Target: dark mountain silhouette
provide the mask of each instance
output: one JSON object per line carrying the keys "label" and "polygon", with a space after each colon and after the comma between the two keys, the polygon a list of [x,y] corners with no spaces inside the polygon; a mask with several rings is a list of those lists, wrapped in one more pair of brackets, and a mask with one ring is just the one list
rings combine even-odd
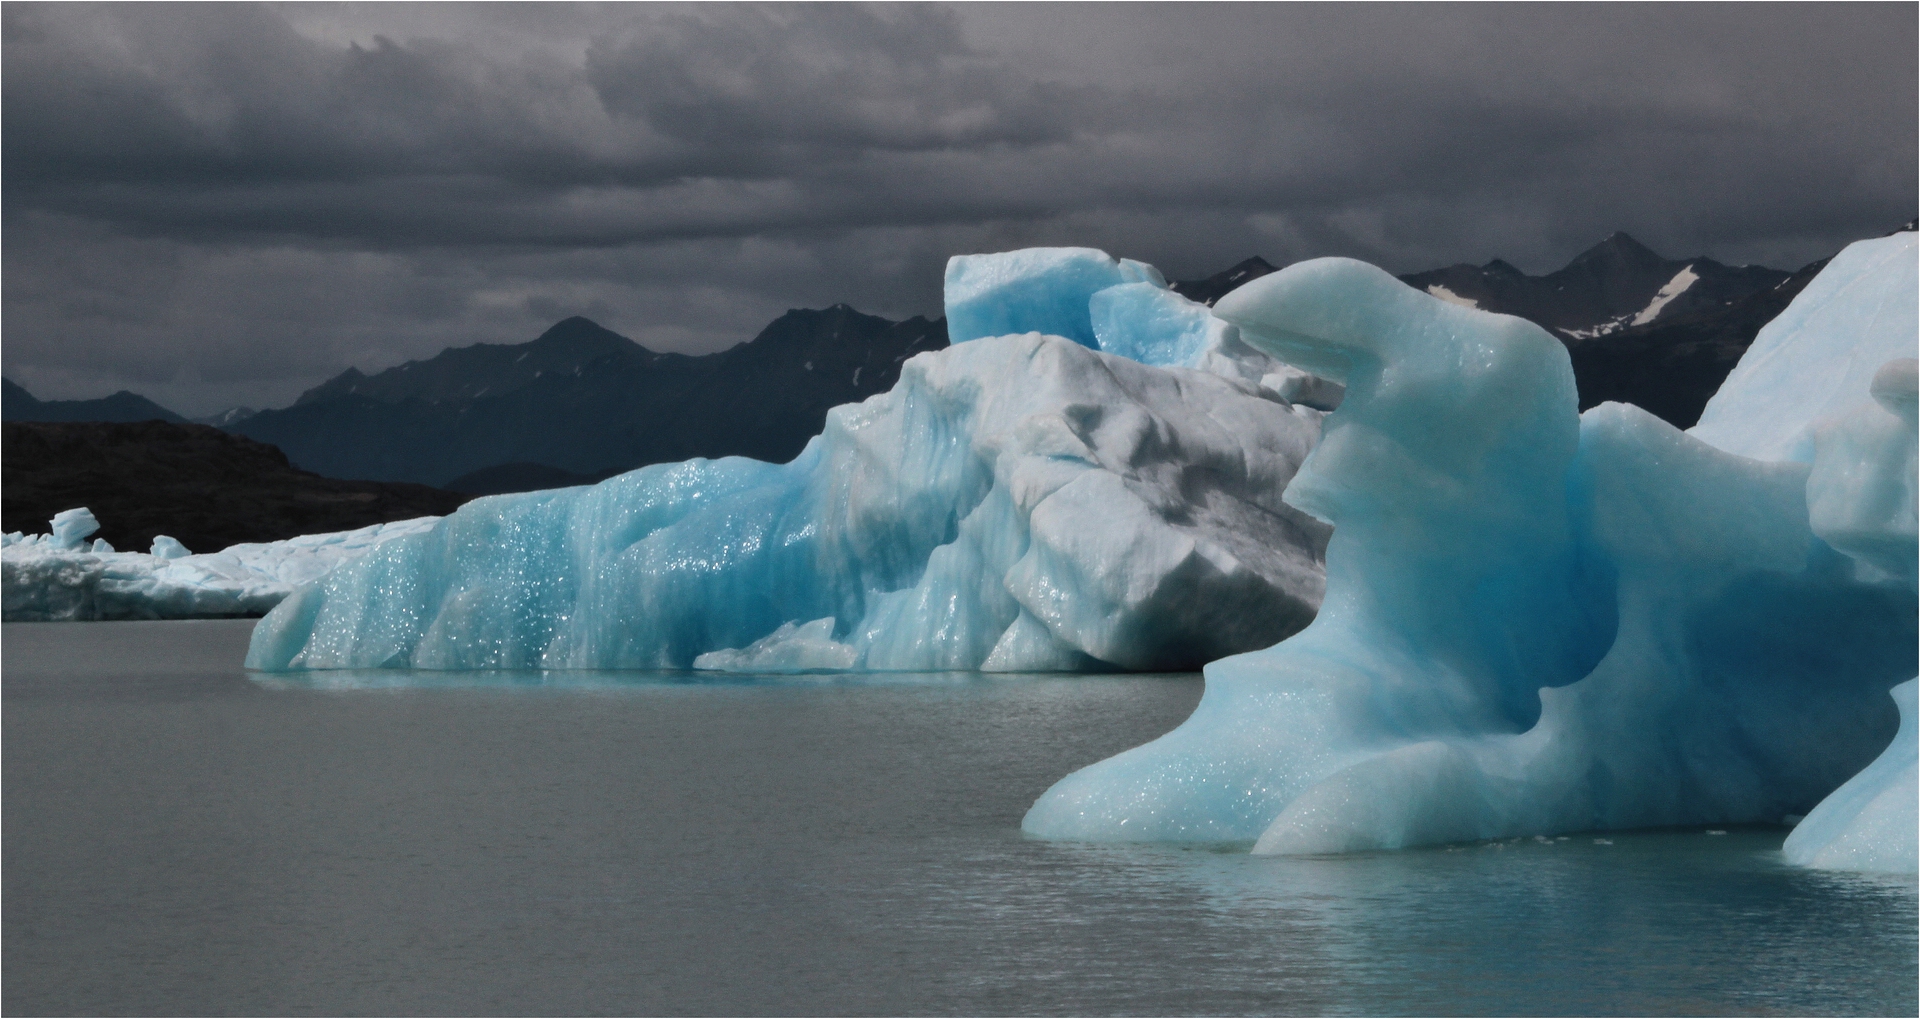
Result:
{"label": "dark mountain silhouette", "polygon": [[152,421],[133,423],[8,421],[0,455],[0,528],[44,534],[53,513],[86,505],[102,523],[98,535],[122,551],[147,551],[155,534],[169,534],[194,552],[214,552],[236,543],[278,540],[300,535],[354,529],[377,523],[451,512],[469,497],[418,485],[334,480],[295,470],[275,448],[204,425]]}
{"label": "dark mountain silhouette", "polygon": [[653,463],[737,454],[780,463],[796,455],[823,426],[827,409],[891,389],[907,357],[947,345],[944,320],[894,322],[838,305],[824,310],[791,310],[765,328],[754,340],[719,353],[696,357],[651,351],[582,317],[566,319],[529,344],[459,347],[370,376],[352,369],[303,395],[291,408],[259,412],[232,425],[233,431],[279,446],[299,467],[330,476],[444,484],[483,469],[516,465],[521,481],[481,478],[481,486],[523,483],[531,466],[557,470],[559,477],[599,477]]}
{"label": "dark mountain silhouette", "polygon": [[191,419],[192,423],[206,424],[221,428],[227,428],[258,412],[253,408],[241,406],[227,409],[212,415]]}
{"label": "dark mountain silhouette", "polygon": [[619,472],[610,470],[588,474],[577,474],[542,464],[521,462],[504,464],[472,471],[446,483],[447,490],[474,496],[514,493],[594,484]]}
{"label": "dark mountain silhouette", "polygon": [[1625,233],[1615,233],[1570,261],[1566,267],[1544,276],[1532,277],[1497,259],[1483,266],[1457,265],[1401,277],[1407,283],[1430,293],[1491,311],[1527,318],[1571,342],[1587,340],[1700,311],[1720,308],[1780,285],[1790,273],[1758,266],[1729,267],[1711,259],[1672,260],[1653,252]]}
{"label": "dark mountain silhouette", "polygon": [[1829,261],[1823,258],[1803,268],[1772,287],[1717,307],[1696,308],[1571,345],[1570,354],[1583,410],[1607,401],[1632,403],[1681,428],[1691,427],[1763,326],[1779,315]]}
{"label": "dark mountain silhouette", "polygon": [[1227,269],[1201,280],[1170,282],[1171,289],[1190,300],[1211,306],[1228,292],[1252,280],[1276,271],[1276,267],[1255,255]]}
{"label": "dark mountain silhouette", "polygon": [[152,420],[185,423],[186,419],[137,394],[123,390],[104,398],[89,400],[57,401],[42,401],[34,397],[23,387],[10,380],[0,379],[0,420],[12,421],[63,422],[91,421],[114,422],[134,422]]}

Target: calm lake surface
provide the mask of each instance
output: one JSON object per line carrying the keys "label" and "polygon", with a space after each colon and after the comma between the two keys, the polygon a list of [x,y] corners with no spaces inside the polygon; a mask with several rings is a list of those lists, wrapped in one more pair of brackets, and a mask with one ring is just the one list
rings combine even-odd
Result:
{"label": "calm lake surface", "polygon": [[1202,692],[1197,675],[1062,678],[949,676],[700,683],[679,674],[349,675],[312,683],[255,680],[239,669],[250,622],[7,624],[4,628],[4,1010],[11,1014],[1733,1014],[1904,1014],[1919,1008],[1915,883],[1793,870],[1777,853],[1786,829],[1668,830],[1328,858],[1280,859],[1198,848],[1060,844],[1023,837],[1018,820],[1055,778],[1177,725]]}

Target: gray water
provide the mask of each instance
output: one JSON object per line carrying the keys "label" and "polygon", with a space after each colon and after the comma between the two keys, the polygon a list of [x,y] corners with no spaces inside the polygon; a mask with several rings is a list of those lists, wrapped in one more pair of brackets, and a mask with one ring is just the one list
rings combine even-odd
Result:
{"label": "gray water", "polygon": [[344,675],[317,683],[257,681],[238,669],[249,623],[8,624],[4,627],[4,1010],[10,1014],[1055,1014],[1906,1014],[1917,1009],[1916,883],[1794,870],[1781,862],[1779,828],[1616,833],[1331,858],[1281,859],[1199,847],[1062,845],[1023,837],[1017,825],[1028,804],[1057,777],[1177,725],[1201,694],[1198,676],[829,679],[708,683],[677,675]]}

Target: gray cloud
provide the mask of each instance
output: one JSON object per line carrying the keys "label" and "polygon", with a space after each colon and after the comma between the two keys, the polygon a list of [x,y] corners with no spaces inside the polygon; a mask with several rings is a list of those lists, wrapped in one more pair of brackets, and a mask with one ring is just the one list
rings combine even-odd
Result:
{"label": "gray cloud", "polygon": [[1273,261],[1346,253],[1402,271],[1498,256],[1545,271],[1616,228],[1669,253],[1795,266],[1914,214],[1917,44],[1911,6],[988,5],[975,7],[133,6],[11,5],[2,10],[5,370],[44,397],[91,397],[125,385],[194,413],[232,403],[275,404],[350,364],[372,369],[464,342],[521,342],[564,314],[584,313],[655,348],[705,352],[745,339],[784,308],[846,301],[881,314],[937,313],[940,268],[950,253],[1034,244],[1093,244],[1197,276],[1258,252]]}

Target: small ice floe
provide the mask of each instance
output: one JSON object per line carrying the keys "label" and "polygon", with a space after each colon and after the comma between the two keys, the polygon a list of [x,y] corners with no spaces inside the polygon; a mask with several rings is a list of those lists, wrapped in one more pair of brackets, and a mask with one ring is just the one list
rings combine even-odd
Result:
{"label": "small ice floe", "polygon": [[1613,841],[1609,839],[1597,838],[1593,840],[1593,844],[1598,845],[1614,845]]}
{"label": "small ice floe", "polygon": [[1728,833],[1724,830],[1710,829],[1705,831],[1705,834],[1711,836],[1722,836]]}

